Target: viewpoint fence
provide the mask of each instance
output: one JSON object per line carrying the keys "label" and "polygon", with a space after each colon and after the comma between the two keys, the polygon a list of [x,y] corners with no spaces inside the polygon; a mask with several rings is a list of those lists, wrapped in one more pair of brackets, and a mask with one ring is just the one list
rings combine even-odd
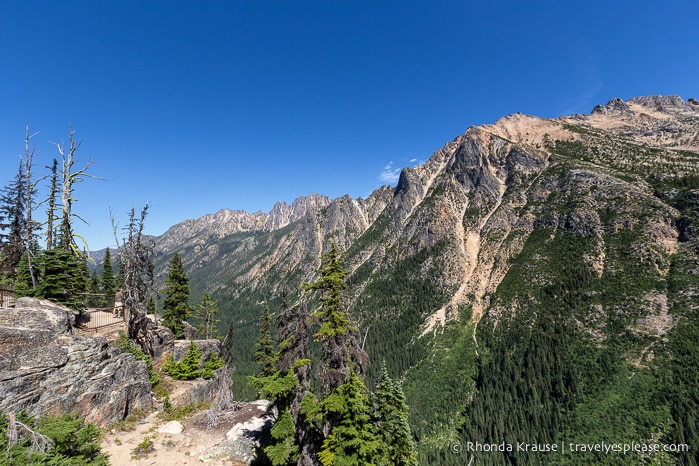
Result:
{"label": "viewpoint fence", "polygon": [[114,317],[113,306],[109,304],[111,300],[110,297],[104,294],[88,293],[80,293],[84,298],[84,310],[80,313],[76,315],[76,326],[87,331],[96,331],[102,328],[119,325],[123,324],[124,320],[123,316]]}
{"label": "viewpoint fence", "polygon": [[16,296],[13,290],[0,288],[0,307],[6,308],[9,307],[14,307],[15,302],[16,300]]}
{"label": "viewpoint fence", "polygon": [[[82,293],[83,298],[83,310],[76,314],[75,322],[75,326],[87,331],[96,331],[101,328],[123,324],[124,320],[123,316],[115,317],[113,313],[112,297],[105,294],[87,293]],[[13,290],[5,288],[0,288],[0,308],[9,308],[14,307],[17,297]]]}

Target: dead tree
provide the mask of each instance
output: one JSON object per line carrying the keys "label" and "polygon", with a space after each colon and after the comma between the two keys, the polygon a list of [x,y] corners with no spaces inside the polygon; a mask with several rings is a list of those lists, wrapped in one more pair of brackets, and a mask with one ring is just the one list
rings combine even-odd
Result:
{"label": "dead tree", "polygon": [[76,200],[73,196],[76,183],[83,181],[87,178],[98,178],[88,173],[88,169],[93,165],[93,161],[89,158],[83,168],[76,170],[75,166],[78,161],[75,156],[82,142],[74,138],[75,133],[71,126],[69,130],[69,146],[67,152],[63,144],[54,143],[61,157],[62,166],[60,171],[61,179],[61,208],[62,212],[61,225],[61,247],[72,252],[78,256],[82,253],[75,243],[75,238],[79,237],[85,246],[85,249],[89,250],[83,237],[74,233],[72,225],[73,218],[77,218],[85,223],[87,222],[72,211],[72,204]]}
{"label": "dead tree", "polygon": [[128,325],[128,334],[131,339],[139,344],[144,352],[152,356],[154,353],[151,340],[149,336],[153,323],[146,317],[148,300],[153,293],[154,275],[154,267],[152,259],[154,246],[153,240],[145,236],[143,232],[149,206],[145,205],[137,219],[135,209],[131,209],[129,216],[129,223],[124,229],[127,237],[120,243],[117,234],[117,226],[112,215],[112,225],[118,249],[118,257],[123,273],[123,281],[120,285],[124,296],[124,318]]}
{"label": "dead tree", "polygon": [[[32,436],[32,444],[29,451],[33,453],[35,452],[46,453],[53,447],[54,443],[50,438],[35,431],[25,424],[17,420],[15,414],[12,413],[8,415],[7,446],[7,450],[9,453],[10,448],[18,443],[20,439],[26,435]],[[21,430],[24,435],[19,435]]]}
{"label": "dead tree", "polygon": [[33,159],[36,153],[35,147],[30,150],[30,139],[39,133],[29,134],[29,127],[26,125],[25,134],[24,178],[25,202],[25,223],[24,246],[27,256],[28,267],[32,283],[32,287],[36,288],[38,284],[34,261],[34,247],[35,237],[34,230],[37,226],[34,221],[32,216],[34,203],[35,202],[33,197],[36,191],[36,182],[32,180]]}
{"label": "dead tree", "polygon": [[57,159],[54,158],[51,167],[46,167],[51,169],[49,193],[47,211],[46,234],[46,249],[49,250],[53,249],[54,243],[54,231],[55,213],[56,205],[57,185],[58,163]]}

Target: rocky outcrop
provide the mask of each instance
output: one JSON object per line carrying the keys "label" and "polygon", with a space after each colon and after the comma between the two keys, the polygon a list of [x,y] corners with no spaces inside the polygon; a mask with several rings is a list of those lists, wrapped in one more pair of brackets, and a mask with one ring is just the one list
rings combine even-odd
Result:
{"label": "rocky outcrop", "polygon": [[259,448],[268,441],[271,427],[276,417],[275,411],[271,409],[271,403],[265,399],[245,404],[237,414],[238,421],[226,434],[227,439],[199,458],[203,463],[218,458],[225,458],[232,461],[247,464],[255,464]]}
{"label": "rocky outcrop", "polygon": [[[206,380],[200,378],[192,381],[179,381],[182,389],[181,392],[171,400],[174,407],[179,407],[191,405],[196,405],[202,402],[213,401],[216,397],[217,390],[220,385],[220,377],[224,376],[222,370],[221,368],[215,372],[213,378]],[[207,340],[175,340],[171,354],[176,362],[181,361],[189,351],[191,344],[196,344],[203,352],[199,367],[202,367],[204,362],[213,354],[220,357],[221,356],[222,346],[220,341],[216,339],[209,339]]]}
{"label": "rocky outcrop", "polygon": [[104,425],[123,419],[134,410],[147,410],[152,408],[151,386],[145,362],[137,361],[132,354],[123,354],[116,348],[109,345],[104,337],[94,337],[79,336],[72,333],[73,312],[69,309],[52,303],[31,298],[20,298],[14,308],[0,308],[0,410],[11,413],[25,408],[33,415],[40,416],[70,412],[84,416],[86,421]]}

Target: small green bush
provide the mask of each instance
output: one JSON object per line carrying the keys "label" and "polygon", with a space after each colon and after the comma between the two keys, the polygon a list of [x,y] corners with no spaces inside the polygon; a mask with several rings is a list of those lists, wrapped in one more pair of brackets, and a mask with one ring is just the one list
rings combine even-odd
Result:
{"label": "small green bush", "polygon": [[[18,413],[15,420],[22,425],[15,423],[16,441],[10,445],[8,433],[11,427],[9,417],[0,411],[0,464],[15,465],[41,464],[81,466],[92,465],[105,466],[109,464],[107,455],[100,452],[100,430],[93,424],[85,423],[83,419],[76,415],[68,414],[47,417],[37,421],[25,412]],[[40,449],[36,448],[37,443],[43,443],[46,448]]]}
{"label": "small green bush", "polygon": [[224,361],[214,353],[210,353],[209,357],[202,363],[204,352],[199,346],[192,342],[186,356],[179,362],[175,362],[173,357],[169,356],[162,369],[169,374],[176,380],[192,380],[200,377],[205,379],[209,379],[213,376],[213,372],[224,365]]}

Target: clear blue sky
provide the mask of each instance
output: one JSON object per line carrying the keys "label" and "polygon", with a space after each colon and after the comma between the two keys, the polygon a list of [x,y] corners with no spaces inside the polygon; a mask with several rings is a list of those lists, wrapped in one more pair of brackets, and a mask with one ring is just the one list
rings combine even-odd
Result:
{"label": "clear blue sky", "polygon": [[37,150],[36,171],[41,171],[58,154],[51,142],[67,142],[70,123],[81,141],[80,159],[96,161],[90,172],[106,181],[87,180],[76,187],[75,211],[91,224],[75,226],[95,250],[113,243],[109,217],[110,206],[123,225],[128,209],[152,203],[147,232],[160,235],[173,224],[224,208],[269,211],[275,203],[316,192],[332,196],[365,197],[379,185],[394,183],[399,169],[426,160],[432,152],[473,125],[488,123],[515,111],[547,117],[584,112],[615,97],[660,94],[699,98],[699,1],[675,1],[503,1],[261,0],[239,1],[22,1],[0,1],[0,186],[13,177],[24,146],[24,127],[29,124]]}

